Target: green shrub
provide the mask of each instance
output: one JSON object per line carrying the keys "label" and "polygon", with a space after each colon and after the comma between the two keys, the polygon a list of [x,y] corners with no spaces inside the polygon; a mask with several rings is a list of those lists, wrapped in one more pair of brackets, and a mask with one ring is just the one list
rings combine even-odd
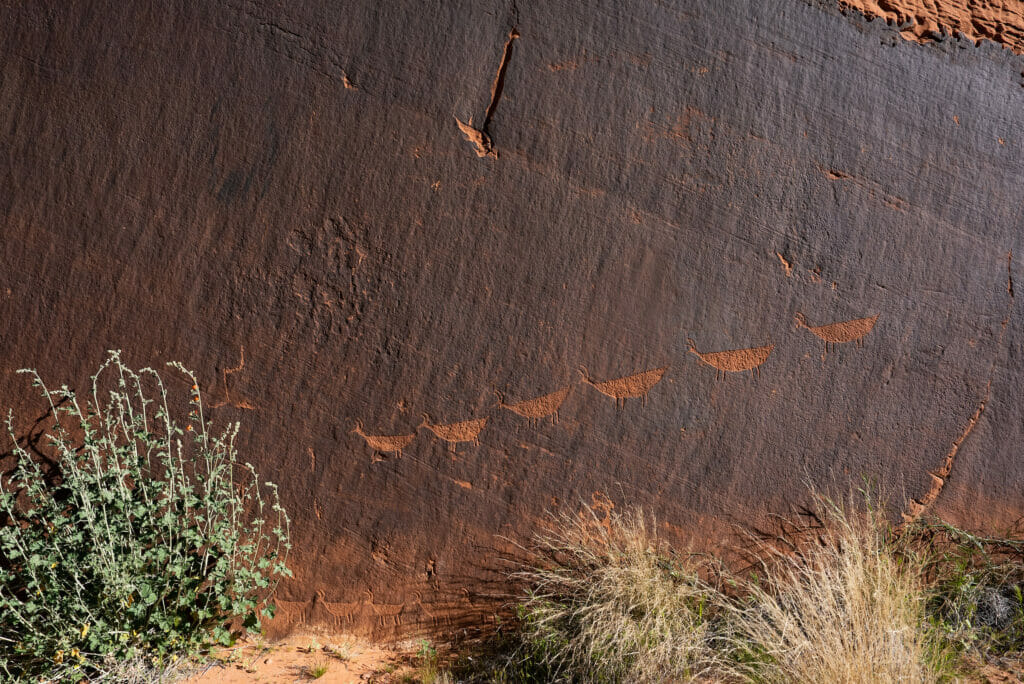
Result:
{"label": "green shrub", "polygon": [[420,639],[416,655],[416,659],[418,666],[417,679],[422,684],[435,684],[440,677],[439,662],[439,657],[436,648],[427,639]]}
{"label": "green shrub", "polygon": [[273,615],[266,600],[279,578],[290,574],[287,568],[288,520],[272,483],[261,484],[252,465],[238,463],[235,442],[238,423],[215,434],[204,418],[201,395],[193,374],[177,363],[168,364],[182,374],[192,390],[176,404],[155,369],[131,370],[122,363],[119,352],[111,352],[92,379],[91,391],[83,403],[68,386],[49,391],[35,371],[26,370],[49,404],[54,424],[32,454],[16,441],[11,413],[7,420],[15,461],[0,484],[0,668],[5,680],[77,681],[108,676],[119,663],[140,659],[155,665],[218,643],[227,644],[241,631],[260,629],[260,618]]}
{"label": "green shrub", "polygon": [[1024,544],[1018,528],[1005,537],[973,534],[937,519],[921,518],[906,526],[899,538],[900,547],[914,548],[924,560],[923,573],[927,582],[927,609],[929,618],[937,634],[960,653],[985,658],[1024,653]]}

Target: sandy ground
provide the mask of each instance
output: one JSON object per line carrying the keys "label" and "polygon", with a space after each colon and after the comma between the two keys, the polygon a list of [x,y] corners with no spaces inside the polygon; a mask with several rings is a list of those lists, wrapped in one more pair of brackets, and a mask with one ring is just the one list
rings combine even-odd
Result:
{"label": "sandy ground", "polygon": [[1024,672],[1021,668],[1021,662],[1014,663],[1007,662],[998,665],[994,664],[982,666],[979,670],[978,681],[987,684],[1022,684],[1022,676]]}
{"label": "sandy ground", "polygon": [[[316,681],[326,684],[411,684],[423,681],[424,671],[418,668],[416,655],[420,645],[414,642],[386,645],[373,644],[345,635],[304,634],[292,636],[277,642],[250,641],[220,652],[214,662],[204,666],[198,674],[184,680],[188,684],[287,684]],[[974,674],[965,680],[965,684],[1024,684],[1024,672],[1020,661],[1008,661],[986,664],[974,663]],[[318,666],[326,668],[318,677]]]}
{"label": "sandy ground", "polygon": [[[380,684],[419,681],[418,672],[412,661],[419,644],[407,643],[386,646],[371,644],[354,638],[338,635],[307,634],[292,636],[277,642],[250,641],[220,652],[213,663],[205,666],[200,673],[185,680],[189,684],[231,684],[254,683],[278,684],[315,681],[327,684],[341,684],[375,682]],[[316,677],[318,666],[327,668],[320,676]]]}

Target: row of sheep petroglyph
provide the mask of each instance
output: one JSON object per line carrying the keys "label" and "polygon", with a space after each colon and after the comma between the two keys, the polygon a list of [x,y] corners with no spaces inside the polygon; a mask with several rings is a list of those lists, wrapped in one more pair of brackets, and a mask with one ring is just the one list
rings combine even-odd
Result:
{"label": "row of sheep petroglyph", "polygon": [[[580,367],[581,381],[614,400],[617,407],[622,407],[627,399],[638,398],[645,402],[647,394],[663,377],[669,365],[610,380],[595,381],[584,368]],[[730,372],[744,372],[759,373],[759,369],[775,348],[772,344],[742,349],[712,352],[700,352],[692,339],[688,339],[689,349],[703,363],[716,369],[718,377]],[[878,315],[817,326],[810,325],[802,313],[796,313],[797,326],[805,328],[826,343],[826,351],[838,344],[856,342],[859,347],[864,337],[874,328]],[[571,385],[548,394],[513,403],[506,403],[504,395],[499,392],[497,406],[528,419],[532,425],[546,416],[557,423],[559,409],[572,389]],[[480,434],[486,426],[488,417],[443,424],[434,423],[428,414],[424,414],[424,418],[418,428],[426,428],[438,438],[448,443],[452,451],[458,443],[468,442],[478,444]],[[366,434],[360,420],[351,432],[361,436],[375,453],[401,455],[403,450],[415,439],[416,433],[401,435],[382,435]]]}

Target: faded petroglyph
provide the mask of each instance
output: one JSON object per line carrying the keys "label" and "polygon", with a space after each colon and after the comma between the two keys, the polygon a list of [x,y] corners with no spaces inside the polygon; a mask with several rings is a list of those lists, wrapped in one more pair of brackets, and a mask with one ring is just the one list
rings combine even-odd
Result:
{"label": "faded petroglyph", "polygon": [[438,438],[449,443],[449,450],[454,452],[457,443],[469,442],[475,445],[479,445],[479,436],[488,421],[487,417],[462,421],[446,424],[434,424],[428,414],[423,414],[423,421],[417,428],[427,428]]}
{"label": "faded petroglyph", "polygon": [[682,112],[668,117],[638,122],[636,126],[645,130],[642,134],[645,139],[650,141],[663,140],[669,140],[684,147],[708,150],[715,140],[717,122],[715,117],[709,115],[694,106],[686,106]]}
{"label": "faded petroglyph", "polygon": [[344,50],[331,41],[324,40],[315,24],[297,22],[293,20],[283,21],[279,13],[268,11],[255,2],[232,3],[221,3],[227,11],[234,13],[233,30],[247,34],[258,34],[263,36],[262,44],[270,51],[298,65],[335,82],[340,80],[345,90],[359,90],[350,78],[348,68],[351,62]]}
{"label": "faded petroglyph", "polygon": [[[594,521],[601,526],[609,534],[611,530],[611,521],[615,504],[607,495],[600,491],[594,491],[592,497],[590,511],[582,510],[577,514],[581,520],[589,524]],[[602,514],[599,518],[598,514]]]}
{"label": "faded petroglyph", "polygon": [[863,338],[873,330],[879,315],[855,319],[817,326],[810,325],[802,313],[798,312],[794,315],[798,326],[807,329],[826,344],[826,354],[829,350],[829,344],[833,350],[836,345],[855,341],[858,347],[863,347]]}
{"label": "faded petroglyph", "polygon": [[[650,53],[632,53],[614,49],[604,53],[591,53],[584,49],[576,56],[556,62],[551,62],[546,65],[549,72],[555,73],[560,72],[571,72],[590,64],[599,64],[603,63],[609,65],[616,63],[626,64],[641,68],[648,68],[654,59]],[[697,73],[703,74],[707,73],[707,68],[702,71],[698,69]]]}
{"label": "faded petroglyph", "polygon": [[535,425],[541,418],[550,416],[552,423],[558,423],[558,410],[567,397],[571,390],[571,385],[554,392],[533,398],[510,404],[505,403],[503,394],[496,391],[499,407],[510,411],[528,419],[531,425]]}
{"label": "faded petroglyph", "polygon": [[486,110],[483,122],[480,128],[473,126],[472,116],[467,123],[455,118],[459,129],[468,141],[473,144],[478,157],[488,157],[497,159],[498,155],[488,131],[490,123],[495,113],[503,91],[506,72],[511,58],[513,43],[520,36],[515,27],[510,31],[504,46],[500,63],[494,80],[492,84],[489,104]]}
{"label": "faded petroglyph", "polygon": [[[550,62],[546,66],[550,73],[571,72],[590,64],[604,64],[611,67],[615,63],[629,65],[639,68],[646,68],[650,66],[654,57],[649,53],[635,53],[614,49],[607,52],[593,53],[584,49],[575,56],[555,62]],[[692,70],[696,73],[703,75],[707,73],[706,67],[702,71],[699,67]]]}
{"label": "faded petroglyph", "polygon": [[341,334],[350,335],[352,328],[365,314],[373,284],[364,282],[361,266],[368,253],[357,244],[357,233],[344,218],[328,217],[318,226],[301,226],[293,229],[286,242],[294,256],[294,269],[291,280],[291,294],[299,303],[300,325],[311,327],[305,334],[312,334],[318,342],[325,343],[330,337]]}
{"label": "faded petroglyph", "polygon": [[592,379],[586,369],[581,366],[579,370],[584,382],[603,394],[614,399],[618,408],[624,407],[626,400],[630,398],[640,398],[645,406],[648,392],[660,381],[669,367],[666,366],[610,380],[597,382]]}
{"label": "faded petroglyph", "polygon": [[889,193],[883,185],[876,181],[860,177],[835,168],[827,168],[819,163],[818,167],[826,177],[833,181],[841,181],[850,186],[860,189],[873,199],[880,199],[889,208],[898,211],[906,211],[906,201],[901,197]]}
{"label": "faded petroglyph", "polygon": [[[780,263],[786,278],[792,278],[795,280],[801,280],[808,279],[815,284],[826,284],[830,286],[833,291],[839,287],[836,281],[828,281],[822,276],[823,270],[820,265],[812,269],[801,269],[796,266],[795,259],[789,258],[780,251],[773,251],[774,255]],[[835,176],[835,178],[841,178],[846,176]]]}
{"label": "faded petroglyph", "polygon": [[[932,485],[922,497],[910,500],[902,516],[904,524],[909,523],[919,518],[928,507],[935,502],[943,490],[954,466],[956,458],[963,444],[973,431],[979,422],[991,396],[991,390],[995,375],[998,356],[992,359],[988,378],[983,396],[977,408],[969,419],[965,428],[953,442],[940,467],[935,471],[928,472],[932,480]],[[1003,345],[1013,305],[1012,250],[1007,253],[1007,312],[1001,323],[1001,329],[996,345],[997,354]]]}
{"label": "faded petroglyph", "polygon": [[363,438],[366,443],[375,453],[387,454],[394,453],[400,458],[402,457],[402,451],[415,439],[415,433],[407,435],[369,435],[364,432],[361,421],[357,420],[355,426],[351,432],[358,435]]}
{"label": "faded petroglyph", "polygon": [[224,394],[224,399],[214,404],[211,408],[219,408],[225,406],[231,406],[237,408],[249,410],[255,410],[254,406],[244,399],[232,399],[228,380],[228,376],[238,373],[245,369],[244,346],[240,346],[240,359],[238,365],[232,368],[226,368],[222,370],[222,379]]}
{"label": "faded petroglyph", "polygon": [[749,371],[753,374],[760,375],[760,367],[767,359],[774,348],[773,344],[762,346],[742,349],[713,352],[701,352],[697,350],[694,340],[688,338],[689,351],[694,354],[705,364],[714,367],[718,372],[715,377],[724,377],[724,373]]}

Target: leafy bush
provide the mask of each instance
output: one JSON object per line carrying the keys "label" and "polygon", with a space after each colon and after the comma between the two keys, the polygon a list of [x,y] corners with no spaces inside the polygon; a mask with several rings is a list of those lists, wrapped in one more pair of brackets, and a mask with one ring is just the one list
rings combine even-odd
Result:
{"label": "leafy bush", "polygon": [[49,404],[55,422],[33,454],[17,442],[10,413],[7,420],[15,460],[0,483],[0,666],[6,680],[78,681],[84,677],[104,678],[122,663],[136,660],[157,663],[233,639],[232,626],[240,631],[260,629],[260,618],[272,616],[272,607],[265,602],[279,578],[290,574],[286,566],[289,522],[272,483],[260,484],[252,465],[238,463],[235,443],[238,423],[215,434],[204,418],[202,400],[194,375],[178,363],[169,364],[183,375],[192,391],[175,406],[161,376],[150,367],[135,372],[124,365],[118,352],[111,352],[92,379],[91,392],[83,403],[67,385],[51,392],[35,371],[27,370]]}
{"label": "leafy bush", "polygon": [[436,648],[429,640],[420,639],[415,657],[417,665],[416,675],[414,680],[420,684],[441,684],[441,682],[446,681],[445,674],[440,669],[440,660],[438,652]]}

